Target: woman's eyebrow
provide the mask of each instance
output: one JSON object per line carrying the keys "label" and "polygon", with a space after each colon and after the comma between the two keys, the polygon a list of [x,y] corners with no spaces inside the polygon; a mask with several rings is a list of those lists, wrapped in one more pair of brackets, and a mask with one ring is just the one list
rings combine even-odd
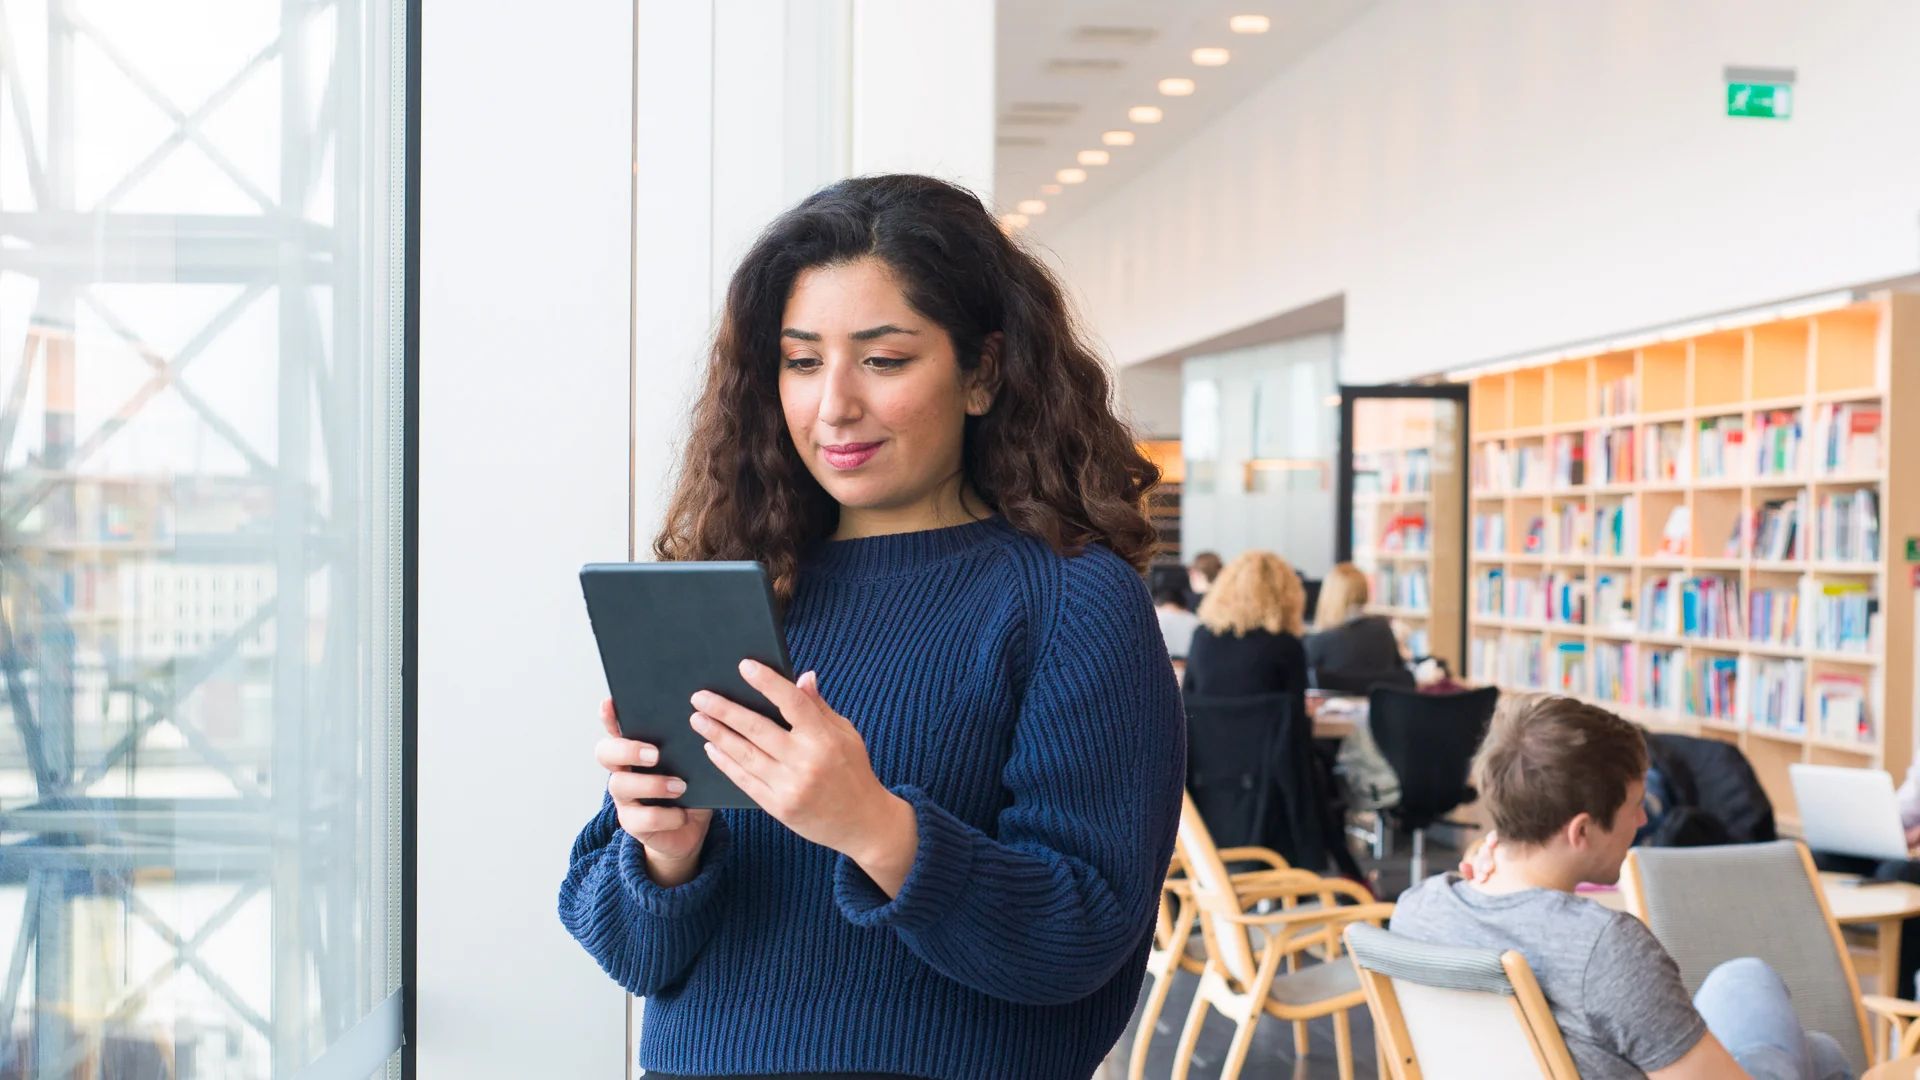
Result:
{"label": "woman's eyebrow", "polygon": [[[851,340],[865,342],[891,335],[902,335],[917,336],[919,331],[906,329],[892,324],[884,324],[875,327],[855,332],[850,335]],[[813,342],[822,341],[822,335],[816,332],[793,328],[784,328],[781,334],[781,338]]]}

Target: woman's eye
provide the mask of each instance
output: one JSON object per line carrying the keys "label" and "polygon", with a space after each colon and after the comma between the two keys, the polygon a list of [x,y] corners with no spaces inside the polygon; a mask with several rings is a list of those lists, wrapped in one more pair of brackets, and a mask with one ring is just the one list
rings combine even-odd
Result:
{"label": "woman's eye", "polygon": [[803,356],[786,357],[783,362],[785,369],[795,371],[808,371],[817,366],[819,362],[816,358]]}
{"label": "woman's eye", "polygon": [[866,361],[869,365],[881,370],[892,371],[903,367],[909,362],[909,358],[878,356],[870,356]]}

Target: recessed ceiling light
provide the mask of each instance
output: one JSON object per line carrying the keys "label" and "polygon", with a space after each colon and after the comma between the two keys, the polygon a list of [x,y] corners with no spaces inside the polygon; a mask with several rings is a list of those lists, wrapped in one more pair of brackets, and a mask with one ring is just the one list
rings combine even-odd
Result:
{"label": "recessed ceiling light", "polygon": [[1191,95],[1195,89],[1195,82],[1191,79],[1182,77],[1163,78],[1157,84],[1159,92],[1164,96],[1175,97],[1182,97]]}
{"label": "recessed ceiling light", "polygon": [[1096,166],[1105,165],[1110,162],[1111,156],[1107,150],[1083,150],[1078,152],[1076,159],[1079,164],[1085,166]]}
{"label": "recessed ceiling light", "polygon": [[1111,130],[1103,133],[1101,137],[1103,144],[1110,146],[1132,146],[1136,140],[1133,132],[1128,130]]}
{"label": "recessed ceiling light", "polygon": [[1027,215],[1019,213],[1009,213],[1000,215],[999,220],[1003,228],[1009,231],[1025,227],[1030,223]]}
{"label": "recessed ceiling light", "polygon": [[1062,185],[1056,183],[1042,184],[1040,190],[1043,194],[1050,195],[1057,195],[1062,193],[1063,189]]}
{"label": "recessed ceiling light", "polygon": [[1220,67],[1228,63],[1231,55],[1227,49],[1216,47],[1203,47],[1194,49],[1191,54],[1191,60],[1195,65],[1207,67]]}
{"label": "recessed ceiling light", "polygon": [[1131,122],[1142,124],[1152,124],[1160,122],[1164,116],[1161,108],[1153,105],[1140,105],[1131,107],[1128,111],[1128,117]]}
{"label": "recessed ceiling light", "polygon": [[1046,213],[1047,205],[1044,201],[1035,199],[1021,200],[1017,205],[1017,211],[1024,215],[1040,215]]}
{"label": "recessed ceiling light", "polygon": [[1230,30],[1235,33],[1244,34],[1259,34],[1267,32],[1270,28],[1272,22],[1268,16],[1254,14],[1232,16],[1229,21]]}
{"label": "recessed ceiling light", "polygon": [[1056,180],[1063,184],[1076,184],[1084,182],[1087,177],[1085,170],[1078,168],[1065,168],[1056,172]]}

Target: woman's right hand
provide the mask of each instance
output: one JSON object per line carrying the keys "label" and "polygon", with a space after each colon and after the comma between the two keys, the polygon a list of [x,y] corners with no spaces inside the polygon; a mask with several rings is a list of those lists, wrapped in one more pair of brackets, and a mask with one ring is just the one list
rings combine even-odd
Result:
{"label": "woman's right hand", "polygon": [[644,804],[641,800],[673,798],[684,792],[685,784],[677,777],[629,771],[631,766],[652,766],[659,760],[656,746],[622,737],[611,698],[603,702],[599,713],[607,736],[596,745],[595,760],[609,772],[608,790],[614,802],[621,828],[646,848],[648,873],[657,884],[667,887],[685,883],[697,874],[699,857],[712,817],[711,809],[692,809]]}

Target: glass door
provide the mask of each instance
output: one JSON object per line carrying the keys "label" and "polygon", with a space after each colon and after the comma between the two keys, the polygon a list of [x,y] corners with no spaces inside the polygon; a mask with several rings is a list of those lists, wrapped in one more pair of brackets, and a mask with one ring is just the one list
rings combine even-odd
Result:
{"label": "glass door", "polygon": [[1411,657],[1439,657],[1456,677],[1464,677],[1466,538],[1467,389],[1456,385],[1342,386],[1335,549],[1338,561],[1354,563],[1368,579],[1367,613],[1389,618]]}

